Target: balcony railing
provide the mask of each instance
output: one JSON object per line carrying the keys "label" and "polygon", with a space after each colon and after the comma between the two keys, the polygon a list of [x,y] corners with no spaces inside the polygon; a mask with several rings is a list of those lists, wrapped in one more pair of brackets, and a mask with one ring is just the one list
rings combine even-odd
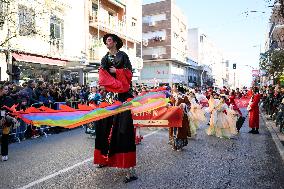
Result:
{"label": "balcony railing", "polygon": [[92,38],[90,39],[89,54],[89,60],[92,62],[99,62],[104,55],[106,54],[107,50],[107,49],[104,44],[103,45],[102,39]]}
{"label": "balcony railing", "polygon": [[50,39],[49,44],[50,42],[50,49],[51,53],[58,54],[63,54],[64,48],[64,44],[62,39],[54,38],[56,39]]}
{"label": "balcony railing", "polygon": [[121,20],[119,20],[117,16],[113,16],[109,15],[108,11],[104,10],[105,9],[101,9],[98,11],[92,11],[90,15],[90,25],[94,27],[100,27],[100,29],[107,31],[105,32],[110,32],[108,31],[115,33],[125,34],[126,30],[126,25],[125,21]]}

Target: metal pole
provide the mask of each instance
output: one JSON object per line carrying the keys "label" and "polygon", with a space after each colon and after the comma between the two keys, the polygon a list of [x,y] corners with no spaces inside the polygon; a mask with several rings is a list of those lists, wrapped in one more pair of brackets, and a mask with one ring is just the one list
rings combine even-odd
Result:
{"label": "metal pole", "polygon": [[235,70],[234,73],[234,88],[236,88],[235,77]]}
{"label": "metal pole", "polygon": [[201,74],[201,89],[203,85],[203,79],[204,67]]}

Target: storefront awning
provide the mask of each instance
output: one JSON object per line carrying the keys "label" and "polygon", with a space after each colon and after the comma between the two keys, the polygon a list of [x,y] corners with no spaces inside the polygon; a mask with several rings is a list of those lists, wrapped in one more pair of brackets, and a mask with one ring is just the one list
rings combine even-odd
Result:
{"label": "storefront awning", "polygon": [[23,62],[27,62],[43,64],[51,65],[62,66],[66,66],[66,63],[69,61],[63,60],[50,58],[39,56],[30,55],[18,53],[12,53],[12,55],[15,59],[17,61]]}

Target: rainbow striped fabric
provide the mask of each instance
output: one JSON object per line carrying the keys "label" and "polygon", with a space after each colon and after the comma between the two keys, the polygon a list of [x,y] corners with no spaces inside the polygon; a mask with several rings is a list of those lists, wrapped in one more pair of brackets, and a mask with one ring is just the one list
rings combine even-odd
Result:
{"label": "rainbow striped fabric", "polygon": [[151,111],[157,109],[161,107],[167,106],[169,100],[166,96],[165,91],[158,92],[150,92],[142,96],[139,96],[125,103],[117,102],[113,104],[107,104],[105,103],[98,107],[93,107],[85,105],[79,105],[79,109],[74,109],[69,107],[65,105],[61,105],[61,110],[55,110],[45,107],[36,108],[32,107],[24,111],[15,112],[13,113],[27,123],[38,127],[43,125],[48,126],[58,126],[66,128],[73,128],[95,121],[129,110],[133,113],[139,113]]}

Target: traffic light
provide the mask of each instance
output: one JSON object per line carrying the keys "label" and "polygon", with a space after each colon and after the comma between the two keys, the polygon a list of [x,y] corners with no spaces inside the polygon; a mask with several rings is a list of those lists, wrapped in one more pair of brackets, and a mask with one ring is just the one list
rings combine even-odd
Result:
{"label": "traffic light", "polygon": [[233,64],[233,69],[236,69],[236,63]]}

